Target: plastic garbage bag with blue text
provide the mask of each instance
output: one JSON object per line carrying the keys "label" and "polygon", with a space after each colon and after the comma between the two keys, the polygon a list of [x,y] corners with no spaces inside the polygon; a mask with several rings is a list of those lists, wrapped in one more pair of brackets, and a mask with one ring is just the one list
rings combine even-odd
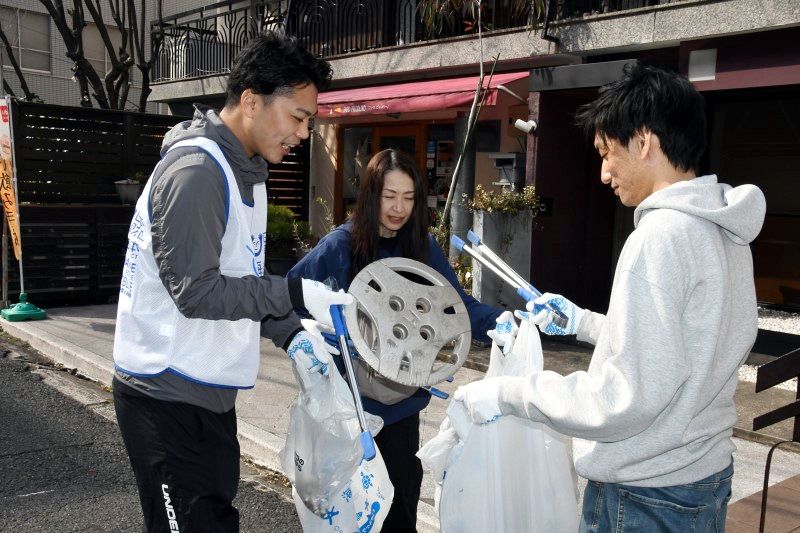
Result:
{"label": "plastic garbage bag with blue text", "polygon": [[[542,424],[512,416],[504,416],[492,423],[479,425],[473,424],[462,403],[451,401],[437,436],[423,446],[417,454],[436,481],[436,502],[442,533],[497,532],[519,531],[534,532],[577,531],[579,514],[577,480],[572,461],[571,440]],[[493,344],[487,378],[499,376],[521,376],[543,368],[543,356],[538,332],[527,320],[523,320],[510,354],[504,356],[501,349]]]}
{"label": "plastic garbage bag with blue text", "polygon": [[[333,367],[325,376],[316,371],[308,372],[294,363],[293,369],[300,385],[300,394],[290,409],[290,419],[285,446],[281,453],[282,469],[293,485],[293,497],[304,532],[379,532],[393,500],[394,491],[380,453],[369,462],[362,459],[363,451],[359,442],[360,428],[352,395],[342,376]],[[374,436],[382,426],[381,418],[367,414],[367,423]]]}

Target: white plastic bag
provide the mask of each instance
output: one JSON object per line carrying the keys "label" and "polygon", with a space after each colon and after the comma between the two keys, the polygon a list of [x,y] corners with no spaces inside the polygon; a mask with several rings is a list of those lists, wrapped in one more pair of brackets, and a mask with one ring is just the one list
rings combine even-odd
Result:
{"label": "white plastic bag", "polygon": [[333,532],[348,533],[353,532],[376,533],[380,531],[393,501],[394,490],[380,452],[376,448],[376,456],[370,461],[363,461],[346,484],[328,501],[330,505],[321,516],[310,511],[303,503],[297,491],[293,489],[293,496],[298,514],[304,533],[314,533]]}
{"label": "white plastic bag", "polygon": [[[296,359],[293,369],[300,386],[300,394],[291,407],[286,443],[281,453],[282,468],[293,485],[293,494],[298,514],[305,532],[326,531],[379,531],[392,502],[394,491],[380,453],[371,461],[362,461],[363,451],[359,441],[360,429],[351,392],[342,376],[333,368],[324,376],[315,371],[309,372],[297,366]],[[366,414],[370,431],[375,435],[382,428],[382,419]]]}
{"label": "white plastic bag", "polygon": [[[578,503],[577,480],[573,466],[570,440],[541,424],[511,416],[503,416],[496,422],[480,425],[473,424],[461,403],[452,401],[438,435],[424,446],[418,454],[424,465],[433,471],[438,484],[436,501],[442,533],[507,531],[544,532],[576,531],[578,527]],[[543,360],[538,331],[527,321],[523,321],[511,352],[506,356],[493,344],[490,364],[486,378],[505,375],[520,376],[542,368]],[[443,454],[447,455],[444,470],[440,474]]]}

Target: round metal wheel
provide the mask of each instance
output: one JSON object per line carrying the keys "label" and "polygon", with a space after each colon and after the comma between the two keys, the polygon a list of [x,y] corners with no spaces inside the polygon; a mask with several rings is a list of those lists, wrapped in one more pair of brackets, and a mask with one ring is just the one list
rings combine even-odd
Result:
{"label": "round metal wheel", "polygon": [[440,382],[452,375],[463,365],[468,354],[471,340],[471,326],[466,307],[455,288],[437,271],[421,262],[404,258],[388,258],[371,263],[358,273],[347,291],[355,298],[355,304],[345,307],[345,317],[351,339],[361,358],[379,374],[393,381],[410,386],[429,386]]}

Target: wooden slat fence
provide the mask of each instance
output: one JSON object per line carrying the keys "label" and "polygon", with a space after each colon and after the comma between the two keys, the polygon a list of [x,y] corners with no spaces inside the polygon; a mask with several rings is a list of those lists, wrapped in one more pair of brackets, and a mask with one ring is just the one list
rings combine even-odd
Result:
{"label": "wooden slat fence", "polygon": [[101,204],[118,203],[114,181],[133,177],[137,171],[147,176],[158,160],[163,135],[184,117],[157,115],[30,103],[16,101],[13,110],[15,149],[20,201],[41,204],[60,203]]}
{"label": "wooden slat fence", "polygon": [[[134,206],[23,205],[20,209],[26,291],[32,302],[44,307],[111,303],[116,302],[124,256],[128,229]],[[18,265],[12,254],[9,266],[9,298],[13,302],[18,300],[19,287]]]}
{"label": "wooden slat fence", "polygon": [[270,165],[270,170],[267,185],[269,202],[275,204],[289,207],[295,214],[298,220],[309,220],[308,208],[309,190],[310,144],[307,139],[298,146],[278,165]]}
{"label": "wooden slat fence", "polygon": [[[121,205],[113,182],[138,174],[149,175],[159,159],[160,147],[164,134],[184,117],[39,104],[16,101],[12,107],[26,290],[33,302],[44,307],[112,303],[116,301],[133,206]],[[309,143],[305,142],[281,164],[272,166],[268,182],[270,202],[291,207],[299,219],[308,220]],[[12,302],[18,298],[19,288],[18,266],[10,252],[9,277],[9,297]]]}

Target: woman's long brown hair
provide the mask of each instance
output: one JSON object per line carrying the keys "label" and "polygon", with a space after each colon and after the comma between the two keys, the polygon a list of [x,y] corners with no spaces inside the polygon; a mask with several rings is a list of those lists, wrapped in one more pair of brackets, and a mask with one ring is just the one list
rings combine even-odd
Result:
{"label": "woman's long brown hair", "polygon": [[410,218],[397,233],[401,256],[427,263],[429,254],[428,231],[428,213],[426,205],[424,185],[416,165],[411,157],[403,152],[393,149],[386,149],[374,155],[369,162],[359,188],[355,210],[351,216],[352,226],[350,242],[351,246],[351,261],[350,280],[354,278],[357,273],[367,265],[378,259],[378,253],[381,199],[386,174],[394,169],[400,171],[412,177],[414,187],[414,204]]}

